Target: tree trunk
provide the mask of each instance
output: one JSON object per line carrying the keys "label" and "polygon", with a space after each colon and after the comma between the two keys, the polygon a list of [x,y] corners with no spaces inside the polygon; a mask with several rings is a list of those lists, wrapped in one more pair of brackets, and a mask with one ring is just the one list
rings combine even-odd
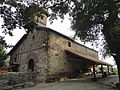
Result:
{"label": "tree trunk", "polygon": [[119,84],[120,82],[120,55],[116,55],[114,56],[113,56],[116,62],[118,72]]}

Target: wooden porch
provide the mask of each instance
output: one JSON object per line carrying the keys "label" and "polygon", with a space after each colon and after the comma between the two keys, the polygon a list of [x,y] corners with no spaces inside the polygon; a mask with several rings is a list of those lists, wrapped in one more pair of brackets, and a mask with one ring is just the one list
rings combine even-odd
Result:
{"label": "wooden porch", "polygon": [[[78,52],[71,50],[66,49],[65,52],[66,52],[66,56],[69,60],[73,61],[77,62],[76,61],[80,62],[84,65],[90,64],[92,67],[93,72],[92,70],[93,74],[93,79],[96,79],[97,77],[96,73],[97,74],[95,67],[97,67],[99,64],[100,68],[100,71],[102,75],[102,77],[106,77],[110,75],[110,69],[112,73],[113,68],[112,65],[103,61],[95,59],[95,58],[92,59],[87,57],[87,55],[85,58],[85,55],[83,55]],[[107,71],[104,71],[104,70],[103,66],[107,66]]]}

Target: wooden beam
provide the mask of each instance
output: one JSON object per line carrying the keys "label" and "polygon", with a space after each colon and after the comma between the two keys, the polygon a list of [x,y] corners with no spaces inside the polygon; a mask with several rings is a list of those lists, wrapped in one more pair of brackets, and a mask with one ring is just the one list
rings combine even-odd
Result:
{"label": "wooden beam", "polygon": [[101,69],[102,77],[104,77],[103,65],[101,65]]}
{"label": "wooden beam", "polygon": [[107,66],[108,76],[110,76],[109,67],[110,66]]}
{"label": "wooden beam", "polygon": [[112,65],[111,68],[111,72],[114,72],[113,67]]}

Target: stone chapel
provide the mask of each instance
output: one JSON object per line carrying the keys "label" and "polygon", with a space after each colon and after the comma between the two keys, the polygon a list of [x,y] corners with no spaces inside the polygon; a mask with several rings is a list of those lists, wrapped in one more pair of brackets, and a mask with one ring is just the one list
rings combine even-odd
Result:
{"label": "stone chapel", "polygon": [[106,63],[99,60],[98,53],[98,52],[81,44],[66,36],[56,31],[46,27],[47,19],[47,15],[43,15],[39,17],[35,17],[39,20],[38,25],[36,25],[32,32],[30,32],[24,35],[23,36],[11,50],[8,54],[9,56],[10,54],[10,63],[14,61],[14,58],[18,65],[18,66],[16,71],[23,72],[36,72],[38,73],[37,78],[38,81],[46,81],[51,78],[58,78],[66,75],[69,77],[74,77],[78,74],[76,73],[79,72],[83,74],[89,72],[91,73],[91,67],[95,65],[110,65]]}

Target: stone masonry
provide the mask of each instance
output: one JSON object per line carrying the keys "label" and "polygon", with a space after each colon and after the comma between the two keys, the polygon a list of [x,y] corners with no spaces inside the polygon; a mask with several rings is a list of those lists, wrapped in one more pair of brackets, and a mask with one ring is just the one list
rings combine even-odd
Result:
{"label": "stone masonry", "polygon": [[[24,35],[13,48],[9,53],[9,54],[11,57],[10,63],[15,58],[17,59],[17,63],[21,64],[20,65],[19,68],[19,72],[28,72],[29,62],[31,60],[33,60],[34,72],[37,72],[38,74],[36,78],[37,78],[37,80],[41,82],[41,81],[44,82],[50,78],[55,76],[56,74],[59,77],[60,74],[64,74],[73,72],[78,69],[80,69],[80,66],[84,64],[83,63],[69,59],[66,50],[69,50],[74,52],[79,53],[80,56],[90,59],[98,60],[98,52],[80,44],[76,42],[72,39],[53,30],[45,27],[47,19],[46,15],[45,17],[38,19],[42,21],[37,24],[39,25],[35,27],[33,31],[34,32],[30,32]],[[91,66],[92,65],[88,62],[87,61],[85,68],[90,68]],[[42,24],[44,25],[41,25]]]}

